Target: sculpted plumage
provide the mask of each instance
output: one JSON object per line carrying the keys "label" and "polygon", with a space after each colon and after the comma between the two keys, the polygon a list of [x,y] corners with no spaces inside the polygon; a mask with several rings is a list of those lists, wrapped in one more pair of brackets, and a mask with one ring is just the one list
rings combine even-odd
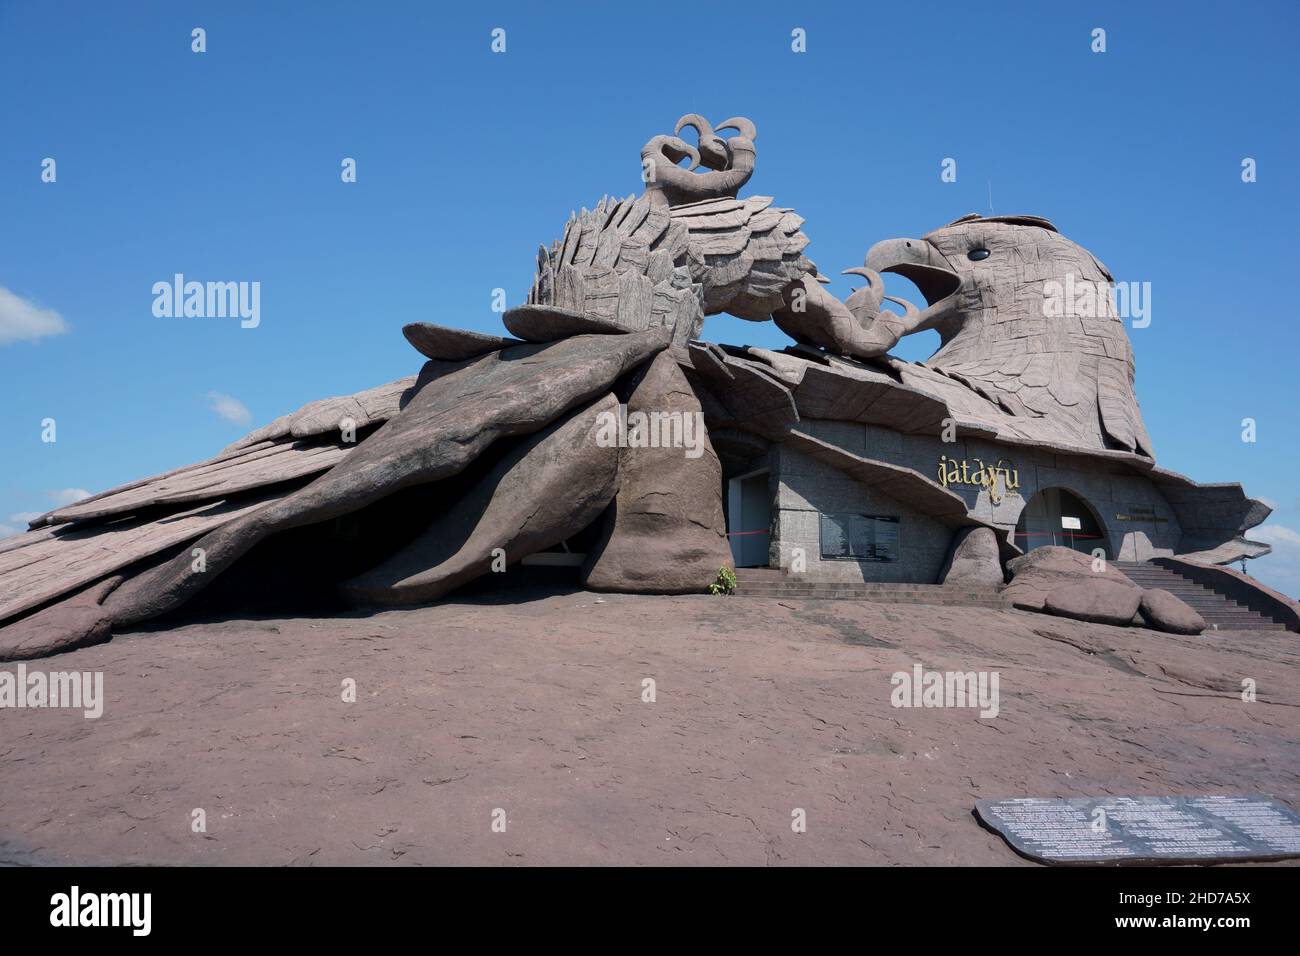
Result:
{"label": "sculpted plumage", "polygon": [[[796,341],[863,358],[884,354],[906,332],[916,313],[909,305],[905,317],[878,310],[882,300],[879,276],[868,290],[842,303],[823,289],[816,265],[802,254],[809,241],[801,230],[804,220],[790,209],[772,206],[772,197],[735,198],[754,172],[756,126],[742,116],[723,121],[715,129],[735,128],[740,133],[724,140],[702,116],[690,113],[678,121],[676,133],[690,126],[699,132],[699,149],[676,136],[654,136],[641,151],[646,193],[614,202],[604,197],[592,212],[584,209],[569,220],[563,237],[539,252],[537,274],[526,305],[506,314],[506,327],[523,339],[541,340],[562,329],[569,332],[636,330],[664,326],[672,328],[675,345],[697,337],[705,316],[722,312],[752,321],[773,320]],[[676,165],[685,158],[693,161],[689,170]]]}

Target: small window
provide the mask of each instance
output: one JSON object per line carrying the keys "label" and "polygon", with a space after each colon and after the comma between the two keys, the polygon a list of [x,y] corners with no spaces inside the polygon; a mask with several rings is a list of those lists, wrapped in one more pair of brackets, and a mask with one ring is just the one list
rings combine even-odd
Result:
{"label": "small window", "polygon": [[968,254],[968,258],[972,261],[981,261],[988,258],[990,254],[989,250],[985,248],[980,248],[970,251]]}
{"label": "small window", "polygon": [[820,519],[820,552],[822,560],[899,561],[901,523],[899,517],[850,514],[821,514]]}

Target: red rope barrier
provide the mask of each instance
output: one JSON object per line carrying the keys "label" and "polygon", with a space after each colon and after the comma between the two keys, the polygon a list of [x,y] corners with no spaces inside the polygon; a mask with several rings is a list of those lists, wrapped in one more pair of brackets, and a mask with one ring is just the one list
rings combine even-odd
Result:
{"label": "red rope barrier", "polygon": [[1102,535],[1080,534],[1067,534],[1064,532],[1014,532],[1012,537],[1027,537],[1034,536],[1055,535],[1059,534],[1074,539],[1100,539],[1106,537]]}

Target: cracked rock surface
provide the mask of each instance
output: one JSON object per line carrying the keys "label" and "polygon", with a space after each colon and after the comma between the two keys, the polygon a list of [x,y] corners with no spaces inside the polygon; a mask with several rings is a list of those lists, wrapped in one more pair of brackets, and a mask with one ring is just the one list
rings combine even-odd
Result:
{"label": "cracked rock surface", "polygon": [[[975,799],[1021,796],[1264,793],[1300,808],[1295,635],[1264,632],[1227,640],[1084,623],[1014,610],[687,596],[665,597],[528,590],[370,615],[184,621],[26,666],[104,672],[106,703],[100,720],[65,710],[8,710],[0,743],[0,863],[390,864],[1029,864],[972,819]],[[919,663],[929,670],[999,672],[999,715],[990,721],[973,709],[893,708],[890,677]],[[206,812],[207,833],[190,832],[195,807]],[[341,702],[341,682],[356,680],[356,703]],[[1240,700],[1245,677],[1258,684],[1255,703]],[[493,833],[490,815],[506,810],[507,832]],[[807,832],[790,829],[794,809],[807,812]],[[655,679],[655,703],[642,703],[643,679]]]}

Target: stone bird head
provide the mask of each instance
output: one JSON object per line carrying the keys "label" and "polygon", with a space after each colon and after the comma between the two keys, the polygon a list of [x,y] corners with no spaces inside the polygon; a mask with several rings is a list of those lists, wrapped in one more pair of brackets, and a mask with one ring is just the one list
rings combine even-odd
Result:
{"label": "stone bird head", "polygon": [[968,215],[921,237],[884,240],[868,250],[865,269],[901,275],[914,283],[928,303],[913,325],[913,332],[933,328],[940,334],[941,346],[924,364],[964,378],[1020,416],[1060,418],[1063,430],[1083,431],[1102,446],[1151,453],[1132,387],[1135,374],[1133,351],[1113,299],[1113,279],[1103,264],[1086,249],[1062,235],[1050,221],[1037,217]]}

